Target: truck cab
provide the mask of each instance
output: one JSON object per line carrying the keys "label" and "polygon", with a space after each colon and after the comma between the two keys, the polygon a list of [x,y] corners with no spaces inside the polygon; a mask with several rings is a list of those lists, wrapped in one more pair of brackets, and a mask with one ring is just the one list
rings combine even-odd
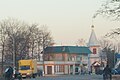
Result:
{"label": "truck cab", "polygon": [[31,78],[31,77],[35,78],[37,75],[37,61],[35,60],[19,60],[18,64],[19,62],[19,72],[21,73],[22,77],[28,78],[27,77]]}

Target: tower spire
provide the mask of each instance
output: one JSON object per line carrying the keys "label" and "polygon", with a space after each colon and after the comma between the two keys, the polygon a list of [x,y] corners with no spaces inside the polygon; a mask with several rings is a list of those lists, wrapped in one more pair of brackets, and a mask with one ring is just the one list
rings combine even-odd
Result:
{"label": "tower spire", "polygon": [[99,43],[95,34],[94,29],[94,25],[91,26],[92,30],[89,40],[88,44],[89,48],[91,46],[99,46]]}

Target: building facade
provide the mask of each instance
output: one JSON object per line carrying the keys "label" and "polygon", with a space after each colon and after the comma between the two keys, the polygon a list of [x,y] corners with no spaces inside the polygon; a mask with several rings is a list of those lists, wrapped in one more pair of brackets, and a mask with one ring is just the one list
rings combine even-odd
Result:
{"label": "building facade", "polygon": [[88,56],[91,52],[88,47],[72,46],[54,46],[50,47],[47,47],[44,52],[44,64],[43,62],[44,68],[43,67],[44,71],[44,74],[78,74],[84,67],[84,69],[87,73],[88,69],[88,64],[89,60],[87,59],[89,59]]}

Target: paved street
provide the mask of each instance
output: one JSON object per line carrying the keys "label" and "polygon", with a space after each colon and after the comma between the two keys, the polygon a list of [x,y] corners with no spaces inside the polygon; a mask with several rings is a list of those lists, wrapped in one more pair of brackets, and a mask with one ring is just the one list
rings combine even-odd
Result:
{"label": "paved street", "polygon": [[65,75],[61,76],[48,76],[42,77],[38,77],[34,79],[23,79],[26,80],[103,80],[102,77],[102,75]]}

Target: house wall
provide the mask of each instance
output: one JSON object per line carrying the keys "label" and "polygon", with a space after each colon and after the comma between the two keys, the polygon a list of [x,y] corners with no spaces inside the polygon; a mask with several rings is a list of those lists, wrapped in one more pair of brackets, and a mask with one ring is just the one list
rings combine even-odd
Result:
{"label": "house wall", "polygon": [[[50,57],[50,54],[46,55],[48,57],[45,57],[49,59],[45,59],[49,61],[44,61],[45,67],[45,74],[47,74],[47,66],[52,66],[52,74],[71,74],[69,73],[75,74],[75,68],[78,67],[79,67],[80,70],[80,65],[84,64],[83,63],[88,65],[88,54],[76,54],[72,53],[74,54],[68,53],[70,54],[66,53],[58,53],[53,55],[52,53],[52,55],[54,59],[50,59],[51,55]],[[61,71],[62,68],[61,67],[65,68]],[[77,63],[77,67],[76,65]]]}
{"label": "house wall", "polygon": [[69,71],[69,65],[65,65],[64,68],[64,74],[70,74],[68,73]]}
{"label": "house wall", "polygon": [[[72,74],[70,73],[75,74],[75,68],[79,68],[77,69],[81,70],[81,68],[80,64],[81,66],[80,62],[72,61],[46,61],[44,62],[45,66],[45,74],[49,73],[47,71],[48,66],[51,66],[52,68],[52,74]],[[84,69],[87,70],[87,69],[88,68]],[[86,67],[88,66],[83,66]]]}
{"label": "house wall", "polygon": [[[92,54],[90,54],[90,62],[88,67],[90,72],[91,70],[94,74],[95,72],[95,68],[93,64],[93,63],[97,62],[101,62],[100,55],[100,50],[99,46],[92,46],[91,48],[90,46],[90,51],[91,49]],[[93,54],[93,49],[96,48],[96,54]]]}
{"label": "house wall", "polygon": [[68,61],[68,57],[69,57],[67,53],[58,53],[54,54],[56,53],[52,53],[50,54],[45,54],[45,60],[48,61]]}
{"label": "house wall", "polygon": [[100,62],[100,52],[99,54],[100,49],[98,45],[98,48],[97,46],[93,46],[91,47],[90,48],[91,52],[93,52],[93,48],[96,48],[96,52],[98,53],[94,54],[90,54],[90,65],[91,65],[95,62],[97,61]]}
{"label": "house wall", "polygon": [[56,54],[46,54],[45,57],[45,61],[86,61],[88,57],[88,54],[74,54],[68,53],[70,54],[64,53],[58,53]]}
{"label": "house wall", "polygon": [[[91,57],[99,57],[99,47],[93,46],[91,47],[90,48],[90,49],[92,53],[90,56]],[[96,48],[96,54],[93,54],[93,49]]]}

